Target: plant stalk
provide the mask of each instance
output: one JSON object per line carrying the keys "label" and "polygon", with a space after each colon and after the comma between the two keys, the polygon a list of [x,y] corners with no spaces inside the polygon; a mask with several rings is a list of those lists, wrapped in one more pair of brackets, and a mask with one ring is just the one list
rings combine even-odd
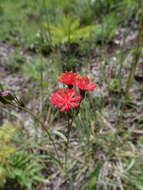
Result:
{"label": "plant stalk", "polygon": [[67,165],[68,155],[68,151],[70,139],[70,135],[72,127],[72,118],[70,121],[70,117],[68,114],[68,118],[67,129],[67,136],[66,134],[67,140],[65,144],[65,160],[64,161],[65,165],[64,163],[65,167],[65,171],[67,172]]}
{"label": "plant stalk", "polygon": [[24,107],[17,105],[15,105],[11,103],[10,105],[14,107],[16,107],[30,114],[40,125],[44,130],[48,136],[54,148],[55,153],[58,159],[59,158],[60,158],[58,153],[57,148],[54,142],[54,141],[51,136],[49,132],[46,128],[42,121],[34,115],[31,111]]}
{"label": "plant stalk", "polygon": [[141,55],[141,49],[143,41],[143,17],[142,17],[139,24],[139,32],[137,38],[136,47],[135,54],[131,68],[131,70],[128,77],[126,88],[125,92],[128,97],[128,95],[129,91],[133,83],[134,78],[138,62],[139,62],[139,59]]}

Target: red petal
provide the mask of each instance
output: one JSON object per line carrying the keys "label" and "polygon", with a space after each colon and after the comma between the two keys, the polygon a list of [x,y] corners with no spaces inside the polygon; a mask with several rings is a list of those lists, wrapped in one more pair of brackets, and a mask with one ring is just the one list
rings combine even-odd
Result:
{"label": "red petal", "polygon": [[66,105],[61,108],[60,111],[62,112],[66,111],[70,111],[70,109],[69,105],[66,104]]}
{"label": "red petal", "polygon": [[77,92],[76,90],[72,89],[66,89],[66,92],[68,96],[68,98],[72,98]]}
{"label": "red petal", "polygon": [[93,90],[97,87],[96,84],[92,83],[88,85],[87,90]]}
{"label": "red petal", "polygon": [[72,97],[71,101],[79,101],[83,98],[81,96],[77,96],[73,98]]}
{"label": "red petal", "polygon": [[75,108],[79,106],[79,103],[71,102],[70,105],[72,108]]}

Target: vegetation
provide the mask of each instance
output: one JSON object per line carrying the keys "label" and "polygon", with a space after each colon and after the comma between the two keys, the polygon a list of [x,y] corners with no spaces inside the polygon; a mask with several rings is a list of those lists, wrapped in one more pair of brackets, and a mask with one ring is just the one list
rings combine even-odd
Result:
{"label": "vegetation", "polygon": [[143,103],[142,99],[143,89],[142,83],[143,79],[143,67],[142,63],[143,51],[143,4],[142,0],[46,0],[0,0],[0,119],[0,190],[7,190],[78,190],[143,190],[143,159],[142,155],[143,141],[143,113]]}

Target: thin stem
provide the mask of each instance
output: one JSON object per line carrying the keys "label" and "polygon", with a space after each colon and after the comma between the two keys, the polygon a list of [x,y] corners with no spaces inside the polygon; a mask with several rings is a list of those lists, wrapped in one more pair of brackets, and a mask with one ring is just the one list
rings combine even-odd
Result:
{"label": "thin stem", "polygon": [[16,107],[23,110],[24,111],[30,114],[40,125],[44,130],[48,136],[54,148],[54,150],[56,154],[57,158],[59,158],[59,155],[55,144],[54,141],[51,136],[49,132],[42,121],[40,120],[38,120],[40,119],[36,117],[31,111],[24,107],[17,105],[15,105],[11,103],[10,105],[14,107]]}
{"label": "thin stem", "polygon": [[0,82],[0,90],[2,90],[3,92],[4,88],[3,90],[3,86]]}
{"label": "thin stem", "polygon": [[43,66],[42,57],[41,59],[41,63],[40,76],[40,113],[42,113],[43,109],[43,79],[44,81],[43,76]]}
{"label": "thin stem", "polygon": [[67,136],[66,134],[67,140],[65,144],[65,156],[64,165],[65,173],[69,180],[70,185],[70,189],[73,190],[74,188],[73,189],[72,177],[69,175],[68,170],[67,164],[68,158],[68,151],[70,139],[70,135],[72,127],[73,117],[73,115],[68,114],[68,118],[67,129]]}
{"label": "thin stem", "polygon": [[70,139],[70,135],[72,127],[72,124],[73,120],[71,119],[70,121],[70,116],[68,116],[67,130],[67,136],[66,134],[67,140],[67,141],[65,145],[65,162],[64,160],[65,166],[65,171],[67,171],[67,167],[68,153],[69,143]]}
{"label": "thin stem", "polygon": [[65,145],[65,162],[64,160],[65,166],[65,171],[67,171],[67,164],[68,152],[70,137],[71,127],[72,123],[70,123],[70,118],[68,118],[67,131],[67,141]]}
{"label": "thin stem", "polygon": [[137,42],[135,54],[131,69],[127,82],[126,89],[126,94],[127,96],[130,88],[131,88],[134,78],[138,62],[141,54],[141,50],[143,39],[143,17],[141,17],[139,25],[139,33],[137,37]]}

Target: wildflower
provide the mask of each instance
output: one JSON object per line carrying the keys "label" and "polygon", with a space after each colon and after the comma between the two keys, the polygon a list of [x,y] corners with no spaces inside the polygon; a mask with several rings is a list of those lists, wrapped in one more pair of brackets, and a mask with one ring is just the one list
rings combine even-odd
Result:
{"label": "wildflower", "polygon": [[85,91],[89,90],[93,90],[98,86],[94,83],[91,83],[88,77],[76,77],[74,84],[74,86],[78,87],[80,90]]}
{"label": "wildflower", "polygon": [[5,104],[11,103],[11,100],[12,102],[15,98],[11,92],[9,91],[0,91],[0,102],[4,103]]}
{"label": "wildflower", "polygon": [[66,112],[70,111],[73,108],[77,108],[79,105],[78,101],[79,101],[83,98],[79,95],[77,95],[77,91],[74,89],[70,89],[62,90],[64,89],[59,89],[55,92],[54,92],[51,98],[51,103],[55,105],[57,107],[59,107],[61,112],[68,111]]}
{"label": "wildflower", "polygon": [[75,78],[79,75],[77,74],[72,72],[69,72],[62,74],[59,78],[58,80],[63,83],[69,86],[69,88],[73,87],[73,82],[74,84]]}

